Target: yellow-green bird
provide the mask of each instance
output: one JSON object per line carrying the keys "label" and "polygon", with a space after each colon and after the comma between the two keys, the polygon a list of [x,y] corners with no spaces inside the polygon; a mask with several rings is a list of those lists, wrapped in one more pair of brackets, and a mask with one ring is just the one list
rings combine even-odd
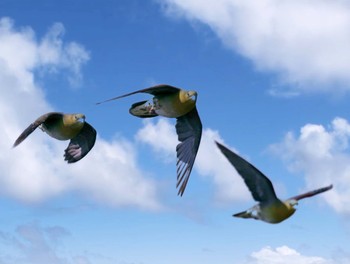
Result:
{"label": "yellow-green bird", "polygon": [[260,202],[248,210],[233,215],[234,217],[251,218],[264,221],[270,223],[279,223],[290,217],[296,210],[293,206],[297,205],[299,200],[316,195],[329,190],[334,186],[331,185],[292,197],[282,202],[276,195],[271,181],[261,172],[251,164],[221,144],[217,142],[216,143],[221,151],[235,168],[244,180],[244,181],[251,193],[255,201]]}
{"label": "yellow-green bird", "polygon": [[73,163],[83,158],[94,146],[96,138],[96,130],[89,124],[85,120],[85,114],[67,114],[56,112],[51,112],[43,115],[38,118],[25,129],[17,139],[13,145],[15,147],[28,137],[38,126],[45,132],[52,137],[59,140],[70,140],[68,147],[65,149],[64,158],[69,163]]}
{"label": "yellow-green bird", "polygon": [[158,116],[162,116],[177,119],[176,126],[176,130],[180,143],[176,146],[177,158],[177,188],[179,187],[178,195],[183,195],[190,176],[191,171],[197,154],[201,139],[202,131],[202,124],[196,107],[197,93],[196,91],[188,91],[172,86],[164,84],[161,84],[129,93],[98,103],[97,104],[129,96],[138,93],[145,93],[152,94],[154,97],[150,100],[141,101],[133,104],[129,110],[132,115],[142,118],[148,118]]}

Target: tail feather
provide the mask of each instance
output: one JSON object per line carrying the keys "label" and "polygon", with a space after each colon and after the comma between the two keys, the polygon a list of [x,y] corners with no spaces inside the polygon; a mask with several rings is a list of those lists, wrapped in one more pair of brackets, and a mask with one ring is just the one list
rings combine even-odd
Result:
{"label": "tail feather", "polygon": [[232,215],[233,217],[248,218],[254,218],[251,213],[252,212],[246,211],[242,211],[244,212],[240,212]]}

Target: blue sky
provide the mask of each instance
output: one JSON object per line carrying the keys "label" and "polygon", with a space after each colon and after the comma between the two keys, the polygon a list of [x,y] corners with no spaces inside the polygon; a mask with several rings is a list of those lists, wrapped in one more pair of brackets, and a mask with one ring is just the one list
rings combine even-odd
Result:
{"label": "blue sky", "polygon": [[[350,263],[350,147],[349,95],[350,85],[350,4],[345,1],[324,0],[312,1],[282,1],[273,0],[253,1],[226,0],[214,1],[185,0],[129,1],[15,1],[0,1],[0,120],[2,124],[0,148],[0,209],[0,263],[9,264],[29,263],[110,264],[234,263],[253,264],[278,263],[319,264]],[[191,177],[184,196],[177,196],[175,166],[177,137],[174,129],[175,120],[161,118],[142,120],[129,115],[128,110],[132,103],[149,98],[145,93],[100,105],[95,102],[160,83],[165,83],[198,92],[197,106],[203,125],[203,137]],[[251,207],[254,202],[243,181],[214,145],[214,140],[222,142],[239,153],[270,177],[280,198],[287,198],[302,192],[334,183],[332,191],[300,202],[296,214],[280,224],[274,225],[256,221],[232,218],[232,214]],[[13,143],[22,130],[40,115],[49,111],[82,112],[98,132],[96,145],[88,155],[76,164],[67,165],[62,158],[67,142],[58,142],[37,130],[17,148],[11,149]]]}

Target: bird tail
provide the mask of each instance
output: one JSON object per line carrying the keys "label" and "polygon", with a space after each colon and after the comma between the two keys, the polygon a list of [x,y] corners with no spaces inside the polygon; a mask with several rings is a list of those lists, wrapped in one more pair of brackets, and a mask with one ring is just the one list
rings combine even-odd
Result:
{"label": "bird tail", "polygon": [[252,212],[246,211],[242,211],[244,212],[240,212],[232,215],[233,217],[248,218],[254,218],[251,213]]}
{"label": "bird tail", "polygon": [[131,108],[129,110],[130,114],[142,118],[148,118],[158,116],[154,109],[154,105],[147,100],[143,101],[132,104]]}

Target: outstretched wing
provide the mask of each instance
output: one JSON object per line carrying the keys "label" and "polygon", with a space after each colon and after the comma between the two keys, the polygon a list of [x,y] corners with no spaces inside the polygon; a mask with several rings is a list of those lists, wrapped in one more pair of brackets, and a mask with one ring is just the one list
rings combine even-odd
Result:
{"label": "outstretched wing", "polygon": [[83,127],[79,134],[75,137],[71,139],[69,144],[66,150],[64,156],[65,160],[69,163],[73,163],[78,161],[84,157],[93,147],[95,143],[96,137],[96,131],[91,125],[86,122],[85,122]]}
{"label": "outstretched wing", "polygon": [[261,172],[251,164],[221,144],[217,142],[216,143],[221,151],[235,168],[244,180],[254,199],[259,202],[268,203],[274,201],[278,199],[276,196],[273,186],[270,180]]}
{"label": "outstretched wing", "polygon": [[310,191],[306,193],[295,196],[288,199],[288,200],[292,200],[293,199],[298,201],[299,200],[316,195],[329,190],[333,188],[333,187],[332,183],[331,185],[311,191]]}
{"label": "outstretched wing", "polygon": [[62,113],[55,112],[51,112],[41,116],[38,118],[25,129],[16,140],[13,145],[13,147],[15,147],[21,143],[23,141],[39,126],[49,119],[54,118],[60,118],[62,117]]}
{"label": "outstretched wing", "polygon": [[154,95],[170,94],[178,92],[180,90],[179,88],[164,84],[159,84],[161,85],[158,85],[143,89],[139,90],[129,93],[119,96],[109,99],[106,100],[104,101],[96,103],[99,104],[114,100],[129,96],[138,93],[148,93]]}
{"label": "outstretched wing", "polygon": [[178,139],[181,143],[178,144],[176,148],[177,154],[177,187],[180,186],[178,194],[182,196],[184,192],[197,154],[201,139],[202,131],[202,124],[197,111],[196,106],[195,108],[185,115],[177,118],[176,129]]}

